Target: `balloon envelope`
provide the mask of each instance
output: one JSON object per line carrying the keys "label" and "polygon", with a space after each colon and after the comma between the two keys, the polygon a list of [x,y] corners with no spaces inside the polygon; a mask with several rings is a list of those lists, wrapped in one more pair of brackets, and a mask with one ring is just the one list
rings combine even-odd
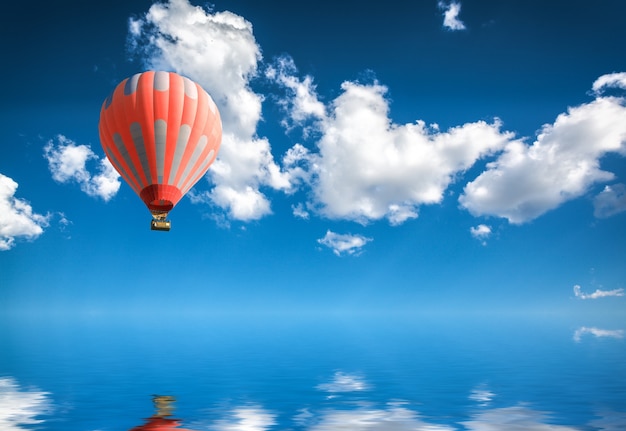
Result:
{"label": "balloon envelope", "polygon": [[144,202],[153,215],[166,215],[206,172],[215,159],[221,142],[222,128],[219,111],[209,94],[196,83],[175,73],[158,71],[147,71],[123,80],[104,102],[100,114],[99,130],[101,143],[108,158],[117,171]]}

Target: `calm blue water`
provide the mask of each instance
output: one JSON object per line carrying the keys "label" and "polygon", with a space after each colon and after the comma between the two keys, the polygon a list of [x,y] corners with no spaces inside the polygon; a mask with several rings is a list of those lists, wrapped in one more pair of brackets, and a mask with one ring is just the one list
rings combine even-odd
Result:
{"label": "calm blue water", "polygon": [[156,394],[175,397],[173,416],[160,412],[165,419],[178,418],[182,427],[193,430],[394,430],[562,431],[581,430],[626,430],[626,342],[622,328],[601,327],[553,318],[337,318],[184,318],[162,316],[106,318],[102,316],[76,319],[3,318],[0,323],[0,431],[34,429],[68,431],[101,431],[128,430],[146,423],[145,419],[158,414],[151,397]]}

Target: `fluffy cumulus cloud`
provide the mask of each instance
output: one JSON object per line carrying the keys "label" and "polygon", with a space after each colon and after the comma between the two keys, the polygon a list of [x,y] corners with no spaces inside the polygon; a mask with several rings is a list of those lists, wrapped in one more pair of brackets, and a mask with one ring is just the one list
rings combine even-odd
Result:
{"label": "fluffy cumulus cloud", "polygon": [[501,148],[510,136],[500,132],[498,122],[491,124],[479,122],[457,127],[445,132],[440,132],[435,128],[428,128],[422,120],[411,124],[398,125],[390,122],[388,101],[384,96],[387,88],[378,84],[367,85],[345,82],[342,86],[343,93],[333,102],[331,115],[322,123],[323,135],[318,144],[320,152],[313,158],[312,165],[316,167],[314,189],[316,199],[322,214],[331,218],[353,219],[359,221],[375,220],[385,217],[393,224],[399,224],[410,218],[417,218],[417,207],[422,204],[432,204],[441,202],[445,190],[453,180],[455,174],[472,166],[477,159]]}
{"label": "fluffy cumulus cloud", "polygon": [[27,201],[14,197],[19,184],[12,179],[0,173],[0,251],[5,251],[11,249],[15,244],[15,238],[22,238],[31,240],[36,238],[42,234],[44,230],[49,224],[50,218],[50,214],[44,215],[35,213],[30,205]]}
{"label": "fluffy cumulus cloud", "polygon": [[262,188],[290,190],[289,180],[274,161],[269,140],[257,137],[256,130],[261,117],[261,105],[263,97],[250,89],[250,82],[257,74],[261,51],[254,37],[252,24],[240,16],[227,11],[216,12],[192,5],[186,0],[171,0],[163,3],[155,3],[143,17],[129,20],[129,45],[132,52],[140,56],[148,68],[175,71],[196,81],[211,94],[219,108],[223,123],[223,139],[218,158],[209,172],[214,186],[200,201],[207,201],[227,211],[231,218],[245,221],[258,219],[271,212],[270,203]]}
{"label": "fluffy cumulus cloud", "polygon": [[43,422],[38,416],[48,413],[51,407],[48,393],[40,391],[36,389],[23,389],[14,379],[8,378],[0,378],[0,428],[4,431],[19,431],[30,428]]}
{"label": "fluffy cumulus cloud", "polygon": [[626,90],[626,72],[617,72],[619,73],[614,73],[603,75],[594,82],[592,86],[592,90],[598,95],[602,94],[606,89],[616,88]]}
{"label": "fluffy cumulus cloud", "polygon": [[307,220],[310,216],[309,212],[307,211],[302,203],[297,203],[299,204],[292,205],[292,210],[295,217]]}
{"label": "fluffy cumulus cloud", "polygon": [[583,326],[575,330],[573,337],[574,341],[579,342],[581,341],[583,336],[588,334],[593,336],[597,338],[605,338],[624,339],[624,330],[619,329],[617,330],[611,330],[603,329],[595,327],[589,327]]}
{"label": "fluffy cumulus cloud", "polygon": [[490,226],[483,224],[479,224],[478,226],[470,228],[470,232],[473,237],[480,241],[484,245],[486,245],[486,240],[492,235],[492,230]]}
{"label": "fluffy cumulus cloud", "polygon": [[444,19],[443,23],[443,27],[448,30],[453,31],[463,30],[466,28],[463,22],[459,19],[459,15],[461,10],[461,4],[458,2],[453,2],[447,3],[443,1],[439,1],[438,6],[443,12]]}
{"label": "fluffy cumulus cloud", "polygon": [[[316,119],[317,134],[316,151],[311,151],[299,145],[295,146],[284,166],[293,184],[300,180],[312,188],[312,200],[308,206],[326,218],[353,220],[363,224],[385,218],[394,226],[418,216],[419,205],[441,203],[445,191],[458,175],[474,165],[477,160],[496,153],[513,140],[513,134],[500,131],[501,123],[497,120],[492,123],[481,121],[466,124],[441,132],[436,124],[428,126],[422,121],[406,124],[394,124],[389,117],[389,102],[386,96],[387,88],[379,83],[362,84],[354,82],[344,82],[341,87],[342,92],[325,110],[315,109],[307,112]],[[305,77],[299,84],[290,83],[304,92],[314,90]],[[297,96],[310,101],[310,106],[317,106],[317,95]],[[282,83],[287,79],[282,77],[278,82]]]}
{"label": "fluffy cumulus cloud", "polygon": [[620,288],[612,290],[604,290],[598,289],[592,293],[588,294],[583,292],[581,286],[575,285],[573,288],[574,293],[577,298],[585,300],[588,299],[596,299],[606,297],[616,297],[624,296],[624,289]]}
{"label": "fluffy cumulus cloud", "polygon": [[[279,83],[287,92],[286,96],[278,100],[278,104],[287,112],[287,116],[283,121],[283,125],[289,129],[295,126],[303,126],[311,119],[319,119],[324,117],[326,108],[324,104],[318,99],[312,77],[307,75],[303,79],[299,79],[295,76],[297,69],[292,58],[285,54],[277,59],[265,70],[265,77],[271,81]],[[308,136],[308,129],[305,129],[305,136]]]}
{"label": "fluffy cumulus cloud", "polygon": [[[418,217],[420,205],[440,203],[449,187],[480,160],[488,161],[486,170],[465,185],[459,204],[473,215],[502,217],[515,224],[524,223],[589,192],[592,186],[614,180],[616,175],[601,168],[600,161],[607,153],[625,154],[626,114],[624,98],[607,94],[626,88],[626,74],[614,73],[599,77],[592,85],[594,101],[571,108],[557,117],[554,123],[544,125],[532,143],[503,130],[500,120],[471,122],[444,130],[419,120],[403,125],[391,121],[386,87],[379,83],[344,82],[335,100],[321,102],[312,76],[300,77],[292,59],[284,55],[265,67],[250,22],[238,15],[191,5],[187,0],[171,0],[154,4],[143,16],[129,20],[129,48],[150,68],[176,71],[200,83],[215,99],[223,118],[224,136],[218,159],[209,171],[212,189],[195,195],[197,202],[206,202],[220,208],[231,218],[245,221],[258,219],[272,212],[268,192],[275,190],[290,194],[301,188],[307,193],[307,202],[293,205],[297,218],[313,214],[331,219],[352,220],[363,224],[384,218],[394,226]],[[305,143],[298,143],[283,155],[282,164],[275,160],[270,142],[257,134],[264,97],[250,86],[255,79],[274,84],[279,94],[268,99],[285,109],[283,124],[287,130],[301,128]],[[603,217],[623,210],[623,190],[616,184],[596,197],[596,216]],[[444,16],[444,26],[452,30],[466,28],[459,19],[460,2],[438,2]]]}
{"label": "fluffy cumulus cloud", "polygon": [[320,102],[311,77],[297,78],[295,65],[289,57],[282,57],[265,69],[265,78],[280,85],[286,93],[278,102],[287,112],[285,123],[286,127],[306,126],[305,132],[314,130],[320,138],[315,151],[290,151],[285,157],[283,170],[274,160],[269,141],[256,135],[256,128],[261,118],[261,97],[250,88],[250,82],[257,74],[261,55],[248,20],[229,12],[213,12],[191,5],[185,0],[154,4],[142,18],[130,20],[129,28],[131,49],[142,57],[148,67],[177,71],[197,81],[213,95],[222,113],[224,122],[224,138],[217,160],[209,173],[215,188],[204,194],[204,200],[227,210],[232,218],[243,220],[257,219],[271,212],[271,206],[263,188],[292,192],[297,185],[311,186],[313,199],[306,207],[325,217],[363,222],[384,218],[397,225],[417,216],[419,205],[440,202],[444,191],[458,173],[472,166],[477,159],[498,151],[512,138],[511,134],[500,132],[500,121],[471,123],[442,132],[419,121],[398,126],[389,119],[385,87],[377,83],[366,85],[345,81],[340,96],[327,106]]}
{"label": "fluffy cumulus cloud", "polygon": [[[91,149],[89,145],[79,145],[62,135],[58,135],[55,139],[48,142],[44,149],[44,157],[47,159],[50,171],[54,180],[60,183],[77,183],[86,194],[95,197],[99,197],[106,201],[110,200],[118,191],[121,184],[119,175],[106,157],[100,159]],[[96,173],[92,174],[88,168],[88,164],[91,160],[96,164]]]}
{"label": "fluffy cumulus cloud", "polygon": [[594,209],[594,216],[598,218],[607,218],[626,211],[626,186],[620,182],[619,184],[609,185],[605,186],[602,192],[601,192],[593,199]]}
{"label": "fluffy cumulus cloud", "polygon": [[318,239],[318,243],[324,245],[333,250],[333,251],[337,256],[348,255],[358,255],[366,244],[373,239],[359,235],[345,234],[339,234],[328,230],[323,238]]}
{"label": "fluffy cumulus cloud", "polygon": [[[439,203],[452,182],[479,160],[495,156],[483,173],[466,185],[460,200],[461,206],[477,216],[490,215],[506,218],[512,223],[527,222],[572,199],[582,196],[595,184],[612,180],[616,175],[600,168],[600,160],[608,153],[625,154],[626,111],[623,98],[598,96],[594,101],[571,109],[559,116],[553,124],[546,124],[532,145],[501,129],[501,121],[468,123],[441,132],[436,125],[427,126],[422,120],[407,124],[396,124],[390,119],[386,88],[378,83],[367,84],[344,82],[339,96],[322,109],[310,76],[298,80],[293,62],[283,58],[268,76],[287,89],[287,105],[297,114],[288,118],[292,125],[311,118],[315,123],[317,135],[315,150],[297,144],[284,166],[292,184],[299,182],[311,187],[313,197],[306,207],[327,218],[352,220],[362,223],[385,218],[395,226],[418,216],[419,205]],[[617,213],[624,208],[622,185],[615,185],[596,197],[596,215],[600,217]],[[619,87],[620,74],[598,78],[597,90]],[[473,235],[488,235],[484,227],[472,230]]]}
{"label": "fluffy cumulus cloud", "polygon": [[570,200],[580,197],[588,191],[592,185],[613,180],[615,174],[601,169],[600,159],[608,153],[626,154],[626,107],[622,98],[612,97],[597,97],[594,101],[572,108],[559,116],[553,124],[544,125],[534,142],[530,146],[519,140],[509,142],[501,155],[487,166],[487,170],[466,185],[460,200],[461,205],[475,215],[492,215],[508,219],[510,223],[519,224],[532,220]]}
{"label": "fluffy cumulus cloud", "polygon": [[263,186],[269,186],[274,189],[288,190],[291,186],[289,181],[274,161],[271,153],[270,144],[267,139],[256,139],[248,140],[231,137],[230,141],[222,145],[219,158],[215,161],[210,171],[215,187],[208,193],[208,197],[220,207],[229,209],[232,218],[240,220],[255,220],[271,212],[269,199],[259,190]]}
{"label": "fluffy cumulus cloud", "polygon": [[251,23],[240,16],[227,11],[214,13],[199,6],[193,6],[186,0],[171,0],[153,4],[142,17],[129,20],[129,45],[132,52],[139,55],[148,68],[159,70],[171,70],[184,75],[198,82],[209,92],[219,106],[225,129],[242,137],[248,138],[253,135],[261,115],[261,107],[262,97],[250,90],[249,81],[257,72],[258,63],[261,58],[261,51],[255,40]]}

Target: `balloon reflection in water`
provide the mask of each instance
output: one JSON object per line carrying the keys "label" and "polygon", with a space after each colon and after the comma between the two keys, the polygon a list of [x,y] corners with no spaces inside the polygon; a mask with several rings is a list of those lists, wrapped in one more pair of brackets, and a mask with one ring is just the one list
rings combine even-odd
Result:
{"label": "balloon reflection in water", "polygon": [[133,428],[128,431],[164,431],[168,430],[187,431],[195,431],[190,429],[179,428],[180,420],[172,418],[172,413],[174,409],[173,403],[175,402],[175,398],[172,396],[155,395],[153,397],[153,401],[156,411],[154,415],[147,419],[145,424]]}

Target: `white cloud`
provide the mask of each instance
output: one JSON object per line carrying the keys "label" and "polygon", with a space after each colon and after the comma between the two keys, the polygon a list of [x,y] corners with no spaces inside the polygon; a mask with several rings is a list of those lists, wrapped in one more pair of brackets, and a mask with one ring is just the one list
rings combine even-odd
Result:
{"label": "white cloud", "polygon": [[487,239],[491,236],[492,232],[491,227],[484,224],[479,224],[478,226],[470,228],[470,232],[473,237],[481,241],[481,242],[484,246],[486,243],[486,239]]}
{"label": "white cloud", "polygon": [[453,2],[447,3],[443,1],[439,1],[438,4],[439,8],[443,10],[443,14],[444,18],[443,25],[446,29],[453,31],[463,30],[466,28],[464,24],[458,17],[461,10],[461,4],[458,2]]}
{"label": "white cloud", "polygon": [[[423,204],[440,203],[446,189],[454,180],[456,175],[472,166],[476,161],[501,149],[511,140],[512,134],[500,131],[500,121],[489,124],[482,121],[461,125],[443,133],[436,127],[427,127],[423,121],[402,125],[394,124],[389,118],[388,101],[385,97],[387,88],[377,83],[366,85],[346,81],[342,85],[343,93],[335,99],[329,107],[327,116],[319,120],[318,126],[321,136],[317,144],[319,152],[298,152],[300,162],[307,174],[303,176],[314,192],[310,207],[323,216],[333,219],[347,219],[362,223],[385,218],[394,226],[418,216],[418,207]],[[292,178],[296,176],[291,170]]]}
{"label": "white cloud", "polygon": [[251,90],[249,86],[249,80],[256,75],[261,53],[253,34],[252,24],[242,17],[228,11],[212,13],[199,6],[193,6],[186,0],[172,0],[153,4],[142,18],[129,20],[129,38],[131,51],[141,56],[146,67],[158,70],[171,70],[182,74],[199,83],[213,98],[219,107],[225,131],[246,139],[254,134],[261,115],[261,105],[262,97]]}
{"label": "white cloud", "polygon": [[593,199],[594,209],[594,216],[598,218],[607,218],[626,211],[626,186],[621,183],[618,184],[608,185]]}
{"label": "white cloud", "polygon": [[605,297],[615,297],[624,296],[624,289],[622,288],[612,290],[608,291],[598,289],[594,292],[590,294],[585,294],[587,293],[582,292],[581,286],[575,285],[573,289],[575,296],[579,298],[584,300],[589,299],[595,299]]}
{"label": "white cloud", "polygon": [[29,203],[25,200],[19,199],[14,196],[17,189],[18,185],[14,180],[0,173],[0,251],[5,251],[11,249],[15,244],[15,239],[21,237],[31,240],[35,239],[43,233],[44,228],[48,227],[51,216],[34,213]]}
{"label": "white cloud", "polygon": [[42,423],[42,419],[37,419],[38,416],[48,413],[52,407],[47,392],[42,392],[36,389],[23,389],[12,378],[0,378],[0,428],[4,431],[21,431],[25,429],[31,429],[31,426]]}
{"label": "white cloud", "polygon": [[305,219],[309,219],[310,215],[308,211],[306,210],[304,205],[302,203],[298,203],[298,204],[292,206],[293,215],[298,218]]}
{"label": "white cloud", "polygon": [[474,415],[472,420],[461,422],[468,431],[498,431],[502,430],[511,431],[581,431],[577,428],[568,426],[556,425],[548,422],[548,418],[545,412],[536,411],[528,408],[522,405],[517,406],[493,409],[482,411]]}
{"label": "white cloud", "polygon": [[[313,194],[307,208],[327,218],[352,220],[362,223],[385,218],[394,226],[418,216],[419,205],[440,203],[449,185],[479,160],[491,156],[497,156],[477,178],[467,184],[458,202],[475,216],[490,215],[506,218],[512,223],[524,223],[586,193],[592,185],[614,179],[614,174],[600,169],[600,160],[608,153],[626,154],[626,108],[622,97],[598,97],[592,102],[575,107],[558,116],[553,124],[544,125],[533,144],[529,145],[509,132],[500,132],[501,122],[497,119],[492,125],[481,121],[460,125],[442,133],[436,124],[427,127],[423,121],[400,125],[390,119],[386,88],[376,82],[370,85],[348,82],[342,83],[342,93],[322,110],[310,77],[298,79],[290,75],[296,73],[292,60],[283,58],[282,66],[271,69],[268,76],[287,89],[287,99],[281,103],[292,108],[295,114],[286,121],[291,125],[311,119],[318,137],[316,151],[305,150],[301,144],[288,160],[299,167],[297,171],[285,164],[292,186],[298,182],[311,186]],[[596,214],[601,216],[615,213],[624,209],[623,194],[619,185],[596,198]],[[599,78],[594,85],[595,89],[620,86],[622,74],[612,74]],[[309,101],[306,105],[315,109],[297,108],[299,99]]]}
{"label": "white cloud", "polygon": [[257,74],[258,63],[261,59],[261,51],[254,38],[252,24],[242,17],[227,11],[214,13],[199,6],[193,6],[186,0],[170,0],[170,2],[153,4],[143,18],[129,20],[129,38],[131,50],[141,55],[147,67],[162,70],[173,70],[198,82],[214,99],[219,108],[223,123],[223,138],[219,154],[209,173],[215,187],[207,196],[213,204],[228,212],[231,218],[247,221],[258,219],[271,212],[269,199],[260,191],[264,187],[280,190],[290,190],[289,177],[283,173],[273,159],[269,142],[256,136],[256,130],[261,117],[261,104],[263,97],[252,90],[249,83]]}
{"label": "white cloud", "polygon": [[336,372],[333,377],[332,381],[320,384],[316,386],[317,389],[326,392],[336,393],[339,392],[352,392],[368,390],[370,388],[366,381],[360,376],[352,374],[348,374],[343,372]]}
{"label": "white cloud", "polygon": [[497,159],[487,165],[487,170],[466,185],[459,202],[474,215],[493,215],[506,218],[512,223],[519,224],[532,220],[568,201],[583,195],[593,184],[613,180],[614,174],[600,169],[600,159],[608,153],[626,154],[626,108],[623,104],[624,100],[617,98],[597,98],[593,102],[572,108],[558,116],[554,124],[545,125],[533,145],[527,145],[520,141],[511,141]]}
{"label": "white cloud", "polygon": [[582,326],[575,331],[573,337],[574,341],[580,342],[583,335],[588,334],[592,335],[597,338],[611,338],[620,339],[624,338],[624,330],[610,330],[602,329],[594,327],[588,327]]}
{"label": "white cloud", "polygon": [[209,429],[220,431],[265,431],[276,424],[275,415],[259,407],[250,406],[237,408],[231,411],[228,418],[216,421]]}
{"label": "white cloud", "polygon": [[258,219],[271,213],[270,203],[266,196],[259,190],[262,185],[269,186],[275,189],[289,190],[291,186],[288,176],[280,171],[280,169],[274,162],[268,139],[241,140],[233,135],[225,136],[225,140],[220,150],[220,155],[208,172],[215,185],[209,196],[214,203],[223,208],[227,208],[232,218],[246,221]]}
{"label": "white cloud", "polygon": [[317,240],[317,242],[331,248],[336,255],[340,256],[343,254],[354,255],[358,255],[366,244],[373,239],[359,235],[343,234],[338,234],[328,230],[323,238]]}
{"label": "white cloud", "polygon": [[607,74],[600,77],[593,83],[592,88],[593,92],[598,95],[602,93],[604,89],[613,88],[626,89],[626,72],[619,72],[617,73]]}
{"label": "white cloud", "polygon": [[299,186],[303,184],[311,184],[314,167],[310,164],[314,161],[310,151],[301,144],[296,144],[286,152],[283,158],[283,166],[290,183],[294,190]]}
{"label": "white cloud", "polygon": [[[58,135],[56,140],[49,140],[44,149],[44,156],[47,160],[53,179],[60,183],[67,183],[74,182],[80,185],[81,190],[90,196],[99,197],[106,201],[110,200],[118,191],[121,184],[119,175],[106,157],[100,159],[91,149],[89,145],[79,145],[62,135]],[[98,174],[92,175],[87,168],[89,160],[96,160],[98,167]]]}
{"label": "white cloud", "polygon": [[[593,102],[569,109],[550,124],[544,126],[532,146],[501,129],[500,121],[467,123],[442,132],[436,125],[427,126],[423,121],[398,125],[390,119],[386,87],[377,83],[343,82],[339,96],[329,103],[321,103],[311,76],[296,77],[297,70],[291,58],[284,56],[265,69],[263,78],[279,85],[284,91],[278,102],[286,111],[284,123],[287,128],[302,127],[304,137],[316,142],[313,150],[297,143],[283,158],[283,169],[275,162],[269,141],[257,135],[263,97],[251,90],[250,81],[258,76],[261,53],[250,22],[231,12],[216,12],[192,5],[186,0],[172,0],[153,5],[143,17],[129,20],[130,49],[141,56],[148,67],[176,71],[199,82],[217,101],[224,123],[224,139],[218,158],[207,174],[215,187],[203,199],[223,209],[232,219],[255,220],[271,213],[271,203],[264,189],[292,193],[298,186],[311,187],[310,200],[305,204],[308,211],[332,219],[352,220],[363,224],[385,218],[394,226],[417,217],[420,205],[440,203],[448,187],[479,160],[497,156],[477,178],[467,184],[459,200],[462,207],[477,216],[490,215],[506,218],[512,223],[524,223],[586,193],[592,185],[614,179],[614,174],[600,169],[600,159],[608,153],[626,154],[626,109],[623,98],[598,96]],[[449,29],[464,27],[458,19],[460,2],[439,2]],[[600,76],[593,86],[596,96],[604,89],[624,87],[623,73]],[[598,214],[611,213],[603,203],[615,196],[608,193],[598,198]]]}
{"label": "white cloud", "polygon": [[[294,125],[303,126],[308,119],[322,119],[325,115],[325,105],[318,100],[316,89],[311,76],[307,76],[301,80],[295,76],[297,69],[292,58],[286,55],[284,55],[275,60],[274,64],[269,66],[266,70],[265,75],[269,80],[277,83],[287,90],[288,94],[277,102],[285,109],[288,114],[289,118],[283,121],[283,125],[289,129]],[[304,128],[305,136],[308,136],[308,129]]]}
{"label": "white cloud", "polygon": [[237,189],[227,185],[218,185],[208,195],[212,202],[223,208],[229,208],[229,214],[234,219],[245,221],[249,221],[258,219],[270,213],[271,213],[269,200],[257,189],[247,186],[242,189]]}

